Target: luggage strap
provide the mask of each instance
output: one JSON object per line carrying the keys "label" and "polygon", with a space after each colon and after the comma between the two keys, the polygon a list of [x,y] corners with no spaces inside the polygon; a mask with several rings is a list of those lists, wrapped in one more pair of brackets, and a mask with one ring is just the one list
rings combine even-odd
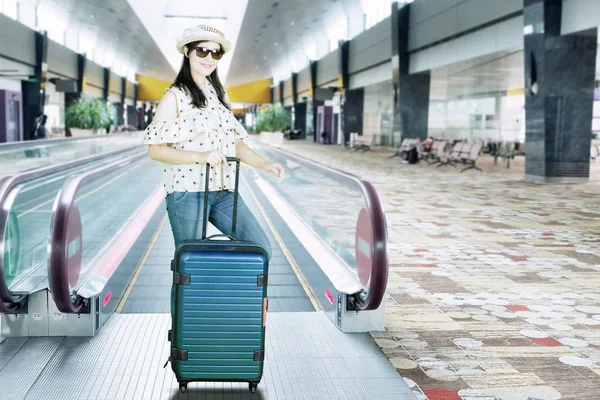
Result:
{"label": "luggage strap", "polygon": [[257,287],[263,287],[267,285],[268,276],[266,275],[258,275],[257,278]]}
{"label": "luggage strap", "polygon": [[172,348],[171,351],[170,361],[187,361],[188,359],[188,352],[189,351],[176,348]]}
{"label": "luggage strap", "polygon": [[256,350],[254,353],[254,359],[252,359],[256,362],[260,361],[264,361],[265,356],[265,352],[264,349],[262,350]]}
{"label": "luggage strap", "polygon": [[173,283],[174,285],[178,285],[189,286],[191,282],[191,275],[189,274],[174,272],[173,275]]}

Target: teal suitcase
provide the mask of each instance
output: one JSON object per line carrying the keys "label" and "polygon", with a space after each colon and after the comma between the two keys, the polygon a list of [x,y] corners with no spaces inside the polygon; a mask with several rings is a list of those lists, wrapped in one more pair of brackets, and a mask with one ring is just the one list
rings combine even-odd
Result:
{"label": "teal suitcase", "polygon": [[[226,240],[211,240],[222,235],[205,236],[207,221],[206,196],[202,240],[190,240],[182,242],[177,248],[172,262],[173,280],[172,328],[168,335],[171,346],[170,361],[182,393],[186,391],[188,383],[205,381],[216,382],[248,382],[250,391],[254,394],[262,377],[265,352],[265,331],[267,304],[268,255],[262,247],[252,242],[243,242],[235,240],[235,233],[239,178],[239,159],[229,157],[227,161],[235,162],[237,167],[232,235]],[[207,164],[206,178],[210,172]]]}

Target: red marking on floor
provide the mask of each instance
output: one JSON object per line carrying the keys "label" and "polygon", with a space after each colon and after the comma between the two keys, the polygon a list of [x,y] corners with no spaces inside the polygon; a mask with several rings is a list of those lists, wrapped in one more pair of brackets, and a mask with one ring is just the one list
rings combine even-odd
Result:
{"label": "red marking on floor", "polygon": [[548,213],[542,213],[537,215],[541,216],[550,216],[550,214]]}
{"label": "red marking on floor", "polygon": [[508,306],[504,306],[509,310],[514,312],[521,311],[530,311],[530,309],[525,306],[521,305],[506,305]]}
{"label": "red marking on floor", "polygon": [[431,268],[438,268],[438,265],[434,264],[421,264],[422,267]]}
{"label": "red marking on floor", "polygon": [[327,298],[332,305],[334,304],[334,298],[330,291],[327,289],[325,289],[325,293]]}
{"label": "red marking on floor", "polygon": [[429,250],[425,249],[415,249],[415,252],[429,252]]}
{"label": "red marking on floor", "polygon": [[437,223],[435,224],[440,227],[444,227],[449,226],[449,224],[445,224]]}
{"label": "red marking on floor", "polygon": [[461,400],[461,397],[455,392],[449,390],[441,389],[430,389],[423,392],[429,400]]}
{"label": "red marking on floor", "polygon": [[563,346],[560,342],[553,338],[535,338],[531,339],[531,341],[540,346],[550,347],[557,346]]}
{"label": "red marking on floor", "polygon": [[527,257],[510,257],[512,260],[516,262],[527,261]]}
{"label": "red marking on floor", "polygon": [[568,244],[563,244],[559,246],[562,246],[560,247],[574,248],[575,246],[576,245]]}
{"label": "red marking on floor", "polygon": [[552,233],[544,233],[541,235],[546,236],[556,236]]}
{"label": "red marking on floor", "polygon": [[110,300],[112,296],[112,291],[109,291],[105,296],[103,302],[103,307],[107,307],[106,306]]}

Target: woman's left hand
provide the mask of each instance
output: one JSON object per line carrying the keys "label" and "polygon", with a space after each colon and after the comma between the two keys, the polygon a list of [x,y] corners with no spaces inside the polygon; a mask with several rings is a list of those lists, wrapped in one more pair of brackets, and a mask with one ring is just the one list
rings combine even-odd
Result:
{"label": "woman's left hand", "polygon": [[285,172],[283,167],[281,164],[277,163],[267,163],[263,168],[265,171],[270,173],[278,177],[280,183],[282,182],[285,176]]}

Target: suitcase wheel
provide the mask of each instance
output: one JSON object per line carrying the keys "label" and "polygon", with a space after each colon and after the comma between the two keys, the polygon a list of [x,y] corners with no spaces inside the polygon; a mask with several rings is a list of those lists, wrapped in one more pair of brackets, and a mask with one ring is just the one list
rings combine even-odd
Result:
{"label": "suitcase wheel", "polygon": [[256,393],[258,385],[258,383],[254,382],[250,382],[249,385],[249,389],[252,394]]}
{"label": "suitcase wheel", "polygon": [[187,383],[180,383],[179,385],[179,389],[181,393],[185,393],[187,389]]}

